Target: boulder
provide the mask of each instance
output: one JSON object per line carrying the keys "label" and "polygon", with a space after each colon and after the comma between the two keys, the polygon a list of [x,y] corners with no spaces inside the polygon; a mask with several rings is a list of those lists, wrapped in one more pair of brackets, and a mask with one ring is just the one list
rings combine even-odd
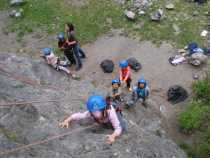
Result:
{"label": "boulder", "polygon": [[26,2],[23,0],[11,0],[10,3],[11,6],[17,6],[22,5]]}
{"label": "boulder", "polygon": [[131,11],[125,10],[124,12],[124,16],[125,15],[127,19],[131,20],[135,20],[136,14],[135,13]]}

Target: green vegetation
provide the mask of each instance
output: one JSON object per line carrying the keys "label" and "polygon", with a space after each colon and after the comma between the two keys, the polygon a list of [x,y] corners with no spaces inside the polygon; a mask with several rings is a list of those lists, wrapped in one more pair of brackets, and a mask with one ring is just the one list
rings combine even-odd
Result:
{"label": "green vegetation", "polygon": [[[206,28],[209,19],[205,16],[205,12],[209,11],[210,3],[206,3],[205,5],[198,5],[195,3],[190,3],[180,0],[174,0],[175,10],[168,11],[165,9],[166,18],[159,23],[150,21],[150,14],[159,8],[164,8],[165,4],[165,1],[159,1],[146,10],[146,15],[142,16],[138,16],[136,22],[130,22],[125,19],[123,15],[123,8],[122,8],[112,0],[89,0],[88,4],[78,8],[64,0],[63,1],[49,0],[41,1],[43,0],[27,0],[27,4],[21,7],[24,11],[24,17],[21,19],[13,19],[11,20],[7,29],[11,32],[16,32],[19,38],[22,38],[26,34],[34,31],[38,31],[46,33],[56,33],[64,30],[64,23],[70,21],[76,25],[78,39],[83,43],[89,42],[95,40],[100,35],[106,32],[111,28],[123,28],[125,32],[135,36],[141,37],[142,40],[150,40],[157,43],[161,43],[163,41],[169,41],[179,47],[183,47],[188,43],[194,41],[202,45],[203,45],[204,41],[200,35],[201,31]],[[4,8],[9,5],[7,0],[2,0],[0,3],[0,9]],[[127,8],[131,7],[131,1],[127,1]],[[175,32],[174,27],[178,28],[179,32]],[[193,16],[193,14],[196,11],[197,16]]]}
{"label": "green vegetation", "polygon": [[6,0],[1,0],[0,5],[0,10],[2,10],[8,7],[8,1]]}
{"label": "green vegetation", "polygon": [[103,1],[105,0],[90,0],[90,4],[80,7],[82,8],[76,8],[70,4],[66,5],[67,4],[63,3],[67,1],[48,0],[42,1],[44,0],[28,0],[26,4],[21,7],[24,11],[24,17],[20,19],[12,19],[7,29],[11,32],[17,32],[18,37],[22,37],[24,34],[29,33],[35,31],[41,31],[45,33],[56,33],[64,30],[64,24],[67,22],[72,22],[76,27],[77,37],[82,43],[92,41],[101,34],[105,33],[107,31],[112,27],[120,26],[117,24],[123,24],[122,15],[120,7],[116,4],[109,0]]}
{"label": "green vegetation", "polygon": [[201,81],[199,81],[193,85],[193,88],[195,95],[192,101],[190,102],[186,111],[180,114],[178,119],[180,127],[182,131],[189,134],[189,133],[194,134],[194,143],[192,147],[188,145],[184,144],[180,145],[184,150],[185,148],[191,158],[208,158],[210,154],[210,75],[208,75],[205,80]]}
{"label": "green vegetation", "polygon": [[15,142],[17,141],[17,134],[14,132],[4,128],[0,127],[0,133],[3,133],[7,138],[8,139]]}

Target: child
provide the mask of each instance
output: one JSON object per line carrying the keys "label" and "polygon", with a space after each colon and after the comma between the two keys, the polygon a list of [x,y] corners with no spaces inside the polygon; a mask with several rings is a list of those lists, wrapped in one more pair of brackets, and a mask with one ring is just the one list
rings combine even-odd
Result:
{"label": "child", "polygon": [[145,79],[142,78],[138,80],[137,87],[134,87],[132,94],[131,101],[130,100],[127,104],[129,107],[133,105],[138,102],[143,103],[141,104],[145,105],[145,102],[149,95],[149,89],[148,87]]}
{"label": "child", "polygon": [[67,61],[63,61],[61,60],[56,56],[54,54],[51,48],[45,48],[41,50],[42,55],[40,56],[44,57],[44,58],[47,62],[50,65],[57,70],[61,70],[65,72],[74,78],[76,77],[75,75],[71,73],[69,69],[66,68],[68,65]]}
{"label": "child", "polygon": [[107,143],[110,144],[114,143],[116,139],[116,138],[120,136],[123,130],[123,120],[121,114],[116,111],[112,105],[108,106],[105,100],[102,96],[96,95],[92,95],[94,96],[90,96],[86,104],[87,108],[88,111],[81,113],[76,113],[72,115],[59,124],[60,127],[63,128],[68,128],[70,123],[74,122],[72,121],[77,121],[86,119],[90,119],[93,121],[97,122],[98,124],[107,125],[111,124],[112,128],[113,126],[114,131],[112,134],[108,135],[107,136]]}
{"label": "child", "polygon": [[121,87],[120,80],[118,79],[113,79],[112,82],[112,86],[109,92],[109,96],[114,100],[112,101],[120,101],[118,102],[122,101],[121,96],[122,91],[121,93],[121,89],[120,85]]}
{"label": "child", "polygon": [[131,87],[131,83],[132,79],[131,80],[130,66],[128,65],[128,61],[126,60],[122,60],[119,62],[120,72],[120,82],[122,83],[126,83],[127,85],[128,90],[131,91],[132,91]]}

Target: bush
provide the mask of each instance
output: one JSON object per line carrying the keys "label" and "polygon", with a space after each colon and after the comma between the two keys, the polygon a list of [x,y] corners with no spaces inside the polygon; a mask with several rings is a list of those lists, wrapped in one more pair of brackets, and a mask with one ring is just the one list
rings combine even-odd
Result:
{"label": "bush", "polygon": [[201,81],[199,81],[193,85],[193,90],[195,94],[195,97],[198,101],[198,99],[201,100],[207,104],[209,104],[210,102],[210,75],[208,75],[205,80]]}
{"label": "bush", "polygon": [[201,105],[203,104],[196,101],[192,101],[186,111],[180,114],[178,118],[179,123],[181,130],[188,133],[191,132],[196,129],[199,129],[201,126],[206,114],[206,111],[208,107]]}
{"label": "bush", "polygon": [[205,80],[196,82],[193,86],[193,90],[195,95],[191,102],[189,104],[187,109],[178,116],[178,120],[181,131],[187,133],[193,133],[194,135],[193,140],[194,138],[194,145],[193,143],[191,147],[189,147],[185,145],[180,145],[188,154],[189,157],[194,158],[209,158],[210,152],[210,75],[208,76],[207,76]]}

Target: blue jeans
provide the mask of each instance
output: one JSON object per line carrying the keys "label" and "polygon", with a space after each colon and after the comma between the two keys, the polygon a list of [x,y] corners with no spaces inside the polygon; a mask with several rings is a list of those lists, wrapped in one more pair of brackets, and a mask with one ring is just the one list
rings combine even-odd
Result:
{"label": "blue jeans", "polygon": [[77,68],[75,69],[78,69],[82,67],[82,64],[79,53],[79,49],[78,45],[74,45],[73,48],[74,53],[73,53],[76,64],[76,66]]}
{"label": "blue jeans", "polygon": [[79,56],[82,58],[85,58],[86,56],[84,52],[79,45],[78,43],[77,45],[76,45],[79,52]]}

